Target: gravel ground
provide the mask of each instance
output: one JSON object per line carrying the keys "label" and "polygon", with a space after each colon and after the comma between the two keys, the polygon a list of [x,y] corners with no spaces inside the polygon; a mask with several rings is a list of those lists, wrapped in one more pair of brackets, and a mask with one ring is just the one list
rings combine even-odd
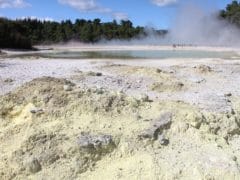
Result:
{"label": "gravel ground", "polygon": [[[154,99],[173,100],[187,102],[209,111],[216,111],[227,112],[232,110],[228,100],[229,99],[223,95],[230,93],[235,96],[239,96],[240,94],[239,84],[240,80],[240,60],[206,59],[190,59],[186,60],[182,59],[154,60],[70,60],[34,58],[24,59],[16,58],[2,59],[0,61],[0,94],[3,95],[18,87],[24,83],[36,78],[45,76],[60,77],[67,78],[73,81],[80,86],[89,87],[100,87],[124,92],[131,95],[138,96],[145,94]],[[155,82],[159,82],[165,79],[152,78],[156,70],[157,67],[184,84],[187,88],[181,91],[176,91],[172,92],[167,91],[161,92],[152,91],[149,87]],[[202,66],[210,67],[211,72],[201,72],[197,69]],[[88,75],[87,72],[102,72],[101,76]],[[143,72],[135,73],[133,69],[138,67],[143,67]],[[150,69],[150,72],[145,73],[144,68]],[[85,50],[92,48],[93,47],[85,47]],[[222,50],[215,48],[210,48],[213,50]],[[126,72],[132,69],[131,74]],[[123,66],[118,70],[118,66]],[[167,80],[171,81],[171,78]],[[95,49],[100,49],[95,47]]]}
{"label": "gravel ground", "polygon": [[240,179],[240,153],[240,91],[239,87],[240,77],[240,60],[204,59],[132,60],[90,60],[46,59],[33,57],[0,59],[0,179],[41,179],[45,177],[52,179],[98,179],[100,174],[103,179],[193,179]]}

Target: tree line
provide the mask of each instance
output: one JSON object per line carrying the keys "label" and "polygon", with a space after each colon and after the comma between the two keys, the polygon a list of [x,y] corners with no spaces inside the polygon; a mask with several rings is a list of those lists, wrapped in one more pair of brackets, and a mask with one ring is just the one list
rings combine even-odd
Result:
{"label": "tree line", "polygon": [[1,18],[0,21],[0,48],[17,48],[28,49],[32,48],[31,40],[28,38],[27,33],[28,33],[26,28],[18,22],[5,19]]}
{"label": "tree line", "polygon": [[[115,20],[111,22],[102,23],[100,19],[88,20],[82,19],[78,19],[73,23],[69,20],[64,21],[60,22],[42,21],[35,19],[11,20],[4,18],[0,18],[0,48],[17,48],[28,49],[32,47],[32,45],[42,44],[46,44],[62,42],[66,42],[72,40],[80,41],[87,43],[92,43],[97,42],[102,39],[109,40],[116,39],[123,40],[127,40],[132,38],[136,38],[142,36],[146,36],[146,33],[144,31],[144,27],[139,27],[141,26],[134,27],[131,21],[127,20],[123,20],[119,22],[119,23]],[[164,33],[164,31],[155,31],[159,34]]]}

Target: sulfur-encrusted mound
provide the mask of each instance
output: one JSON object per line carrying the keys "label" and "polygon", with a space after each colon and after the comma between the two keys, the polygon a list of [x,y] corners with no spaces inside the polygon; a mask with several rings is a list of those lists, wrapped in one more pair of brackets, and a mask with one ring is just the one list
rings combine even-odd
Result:
{"label": "sulfur-encrusted mound", "polygon": [[120,92],[112,92],[108,90],[99,88],[82,88],[67,80],[49,77],[43,77],[27,83],[10,93],[0,97],[0,179],[40,179],[45,177],[49,179],[100,179],[147,179],[189,179],[193,177],[200,179],[240,179],[239,163],[240,157],[240,145],[239,110],[237,100],[233,105],[233,112],[228,114],[214,114],[203,112],[183,102],[159,101],[150,101],[146,97],[137,99]]}

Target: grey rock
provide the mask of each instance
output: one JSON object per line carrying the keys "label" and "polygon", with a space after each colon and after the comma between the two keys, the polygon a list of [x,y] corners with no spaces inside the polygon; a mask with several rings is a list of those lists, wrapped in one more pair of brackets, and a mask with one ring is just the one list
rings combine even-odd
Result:
{"label": "grey rock", "polygon": [[199,84],[207,81],[205,80],[207,79],[200,79],[195,82],[198,84]]}
{"label": "grey rock", "polygon": [[72,91],[72,87],[69,85],[64,85],[63,87],[64,91]]}
{"label": "grey rock", "polygon": [[42,168],[40,163],[39,162],[36,158],[34,158],[27,164],[27,168],[29,172],[34,174],[40,171],[41,171]]}
{"label": "grey rock", "polygon": [[223,95],[226,97],[231,97],[232,95],[232,93],[227,93]]}
{"label": "grey rock", "polygon": [[232,157],[233,161],[237,161],[238,158],[235,156]]}
{"label": "grey rock", "polygon": [[166,138],[164,137],[166,136],[160,135],[159,134],[158,140],[161,145],[166,146],[169,144],[169,140]]}
{"label": "grey rock", "polygon": [[73,165],[75,173],[76,174],[80,174],[86,171],[89,167],[90,166],[91,166],[88,158],[84,157],[85,158],[77,158],[73,161]]}
{"label": "grey rock", "polygon": [[114,143],[111,135],[91,135],[87,133],[82,133],[82,134],[78,139],[78,144],[81,150],[85,150],[90,153],[106,153],[110,152],[114,149],[115,145],[115,143]]}
{"label": "grey rock", "polygon": [[53,152],[49,153],[43,152],[40,157],[39,159],[42,163],[44,166],[44,164],[49,165],[53,164],[55,162],[60,159],[60,157],[57,152]]}
{"label": "grey rock", "polygon": [[102,88],[97,89],[99,88],[97,88],[94,92],[97,94],[104,94],[105,92],[106,91]]}
{"label": "grey rock", "polygon": [[154,120],[154,122],[152,126],[143,133],[140,136],[139,134],[139,139],[146,139],[157,140],[159,136],[160,135],[164,132],[163,131],[170,128],[172,121],[172,113],[167,112],[167,113],[162,114],[158,119]]}
{"label": "grey rock", "polygon": [[149,96],[145,94],[141,95],[141,101],[146,102],[152,102],[149,98]]}
{"label": "grey rock", "polygon": [[234,109],[231,109],[231,115],[235,115],[236,113]]}
{"label": "grey rock", "polygon": [[161,73],[162,71],[162,70],[157,68],[156,71],[157,73]]}
{"label": "grey rock", "polygon": [[33,114],[39,113],[43,113],[43,109],[39,108],[32,108],[34,109],[30,109],[30,112]]}
{"label": "grey rock", "polygon": [[97,71],[96,76],[102,76],[102,73],[98,72]]}
{"label": "grey rock", "polygon": [[3,81],[6,83],[12,83],[14,80],[10,78],[8,78]]}
{"label": "grey rock", "polygon": [[142,116],[138,114],[135,115],[135,116],[137,120],[141,120],[142,118]]}
{"label": "grey rock", "polygon": [[86,74],[89,76],[98,76],[98,77],[102,76],[102,73],[98,72],[93,72],[91,71]]}
{"label": "grey rock", "polygon": [[200,65],[198,66],[194,66],[194,69],[196,69],[201,73],[208,73],[213,71],[211,67],[206,65]]}
{"label": "grey rock", "polygon": [[186,79],[194,83],[197,83],[203,80],[203,78],[196,76],[193,76],[189,77]]}

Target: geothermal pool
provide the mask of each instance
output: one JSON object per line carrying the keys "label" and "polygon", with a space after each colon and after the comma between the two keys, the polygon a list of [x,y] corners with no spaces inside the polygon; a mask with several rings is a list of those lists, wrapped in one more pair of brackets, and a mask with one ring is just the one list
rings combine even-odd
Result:
{"label": "geothermal pool", "polygon": [[180,58],[187,59],[212,58],[216,58],[227,59],[238,58],[240,57],[237,53],[230,51],[225,51],[223,52],[219,51],[215,51],[193,50],[118,50],[84,51],[66,51],[61,51],[42,52],[34,53],[26,53],[19,55],[12,55],[10,56],[19,57],[23,57],[34,56],[44,58],[50,58],[57,59],[61,58],[66,59],[164,59],[175,58],[173,59]]}

